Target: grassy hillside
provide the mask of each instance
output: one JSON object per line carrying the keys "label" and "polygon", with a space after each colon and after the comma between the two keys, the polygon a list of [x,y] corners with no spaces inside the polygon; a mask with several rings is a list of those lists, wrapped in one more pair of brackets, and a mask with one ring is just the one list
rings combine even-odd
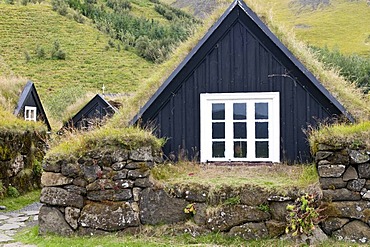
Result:
{"label": "grassy hillside", "polygon": [[[249,5],[259,4],[261,9],[272,14],[274,20],[278,25],[282,25],[289,29],[293,29],[299,39],[311,45],[322,47],[327,46],[331,49],[335,47],[345,54],[349,54],[356,53],[360,55],[370,57],[370,5],[368,5],[366,0],[264,0],[243,0]],[[227,2],[231,4],[232,0],[210,0],[206,1],[190,0],[162,0],[165,2],[200,16],[204,15],[204,13],[210,13],[222,2]]]}
{"label": "grassy hillside", "polygon": [[[141,80],[150,76],[155,66],[132,52],[124,50],[119,51],[113,48],[107,49],[109,37],[90,25],[78,23],[54,12],[49,5],[42,4],[23,6],[14,6],[6,4],[0,4],[0,73],[21,75],[34,81],[40,94],[50,112],[53,105],[53,100],[61,94],[67,96],[72,93],[81,94],[86,91],[100,92],[103,83],[109,92],[135,92]],[[66,53],[66,60],[49,59],[55,41],[59,42],[62,50]],[[36,58],[36,46],[41,46],[45,51],[45,58]],[[25,55],[26,51],[31,58],[27,61]]]}
{"label": "grassy hillside", "polygon": [[[370,5],[368,5],[366,0],[359,0],[355,1],[347,0],[333,0],[329,1],[317,0],[308,1],[298,0],[257,0],[271,7],[275,20],[285,25],[289,28],[293,28],[299,39],[304,41],[309,44],[322,47],[327,46],[330,48],[337,48],[342,52],[346,54],[356,53],[370,58]],[[328,2],[330,3],[327,5],[323,3]]]}
{"label": "grassy hillside", "polygon": [[[136,48],[135,43],[128,45],[119,40],[108,28],[107,19],[91,20],[79,14],[79,20],[83,19],[83,24],[74,20],[77,12],[69,8],[68,13],[64,16],[52,10],[52,5],[47,2],[36,4],[28,3],[26,7],[17,2],[13,6],[0,0],[0,76],[15,75],[34,81],[45,106],[48,115],[54,118],[54,125],[59,125],[65,114],[66,109],[77,100],[84,97],[87,92],[97,93],[102,91],[101,86],[105,85],[105,92],[114,93],[128,93],[132,95],[140,86],[143,80],[147,79],[156,70],[157,64],[142,58]],[[155,10],[156,4],[148,0],[131,0],[129,14],[133,16],[133,21],[138,21],[141,25],[146,22],[155,27],[159,32],[165,30],[171,21],[166,18]],[[63,58],[51,57],[55,48],[62,52]],[[110,9],[106,7],[105,12],[112,16]]]}

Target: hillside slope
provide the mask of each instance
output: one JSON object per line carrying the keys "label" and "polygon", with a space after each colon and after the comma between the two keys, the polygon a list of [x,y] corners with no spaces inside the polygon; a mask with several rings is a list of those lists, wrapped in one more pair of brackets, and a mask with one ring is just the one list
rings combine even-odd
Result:
{"label": "hillside slope", "polygon": [[[283,25],[294,30],[300,40],[312,45],[322,47],[327,46],[330,48],[337,48],[342,52],[346,54],[356,53],[363,56],[370,57],[370,6],[366,0],[264,0],[243,0],[247,3],[259,3],[266,13],[270,10],[277,25]],[[176,7],[178,7],[202,17],[205,13],[210,13],[222,2],[232,2],[232,0],[163,0],[163,1]]]}

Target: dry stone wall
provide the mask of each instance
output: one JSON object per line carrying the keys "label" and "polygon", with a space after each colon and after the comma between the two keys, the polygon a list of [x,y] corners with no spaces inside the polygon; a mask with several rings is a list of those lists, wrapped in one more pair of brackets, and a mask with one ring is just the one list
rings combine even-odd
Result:
{"label": "dry stone wall", "polygon": [[370,151],[361,148],[339,147],[334,147],[329,145],[319,144],[316,156],[317,167],[320,178],[320,183],[323,193],[323,201],[327,203],[327,208],[324,213],[328,216],[327,220],[322,223],[321,227],[327,235],[341,239],[363,243],[370,243]]}
{"label": "dry stone wall", "polygon": [[0,198],[4,196],[9,186],[14,187],[18,192],[22,193],[40,187],[41,167],[42,160],[46,151],[47,145],[45,141],[46,139],[46,135],[42,133],[36,134],[32,132],[16,133],[18,132],[0,132]]}
{"label": "dry stone wall", "polygon": [[[151,180],[149,176],[151,167],[160,160],[149,147],[136,150],[113,148],[88,152],[81,158],[58,159],[52,156],[45,159],[43,167],[41,202],[44,203],[39,215],[39,230],[42,235],[49,232],[65,235],[77,234],[81,235],[92,234],[100,234],[112,232],[139,232],[143,225],[155,225],[172,224],[178,233],[190,233],[194,235],[210,232],[220,232],[232,236],[240,236],[246,239],[255,239],[280,236],[284,233],[286,225],[286,206],[304,192],[297,189],[293,189],[282,194],[254,186],[242,186],[237,188],[228,186],[224,186],[216,190],[208,186],[196,184],[177,184],[165,189],[159,187],[157,182]],[[189,205],[194,206],[196,213],[185,213],[184,209]],[[187,224],[190,219],[193,223]]]}

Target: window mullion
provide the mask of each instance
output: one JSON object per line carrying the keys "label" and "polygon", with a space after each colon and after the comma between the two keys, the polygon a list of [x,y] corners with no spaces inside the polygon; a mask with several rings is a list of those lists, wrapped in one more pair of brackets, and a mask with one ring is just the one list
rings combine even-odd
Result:
{"label": "window mullion", "polygon": [[226,147],[225,154],[225,158],[229,159],[227,160],[233,159],[233,102],[231,101],[226,101],[225,104],[225,149]]}
{"label": "window mullion", "polygon": [[255,159],[255,113],[254,104],[256,103],[253,101],[248,101],[247,106],[247,140],[248,138],[247,147],[247,158],[251,160],[251,159]]}

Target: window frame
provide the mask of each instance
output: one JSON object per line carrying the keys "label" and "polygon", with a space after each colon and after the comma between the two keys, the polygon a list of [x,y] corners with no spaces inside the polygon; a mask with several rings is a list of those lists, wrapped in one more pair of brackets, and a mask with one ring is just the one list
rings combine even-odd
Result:
{"label": "window frame", "polygon": [[[200,162],[217,161],[234,161],[257,162],[280,162],[280,97],[279,92],[263,92],[259,93],[206,93],[200,94]],[[234,142],[235,140],[233,132],[233,124],[240,121],[233,119],[233,103],[246,103],[247,111],[247,132],[249,132],[246,139],[242,139],[242,141],[247,141],[247,158],[234,158]],[[212,103],[225,103],[225,157],[219,158],[212,158],[212,144],[213,140],[212,135],[212,122],[216,122],[212,118]],[[249,126],[255,126],[255,123],[261,121],[255,118],[255,103],[268,103],[268,120],[263,120],[260,122],[268,122],[268,137],[265,141],[267,140],[269,144],[269,158],[256,158],[255,149],[255,142],[259,140],[263,140],[255,137],[256,132],[255,127],[249,128]],[[253,107],[253,111],[251,112],[251,107]]]}
{"label": "window frame", "polygon": [[[25,106],[24,115],[24,119],[27,121],[35,121],[36,123],[37,117],[37,107],[29,106]],[[27,117],[27,111],[32,112],[34,113],[32,117]]]}

